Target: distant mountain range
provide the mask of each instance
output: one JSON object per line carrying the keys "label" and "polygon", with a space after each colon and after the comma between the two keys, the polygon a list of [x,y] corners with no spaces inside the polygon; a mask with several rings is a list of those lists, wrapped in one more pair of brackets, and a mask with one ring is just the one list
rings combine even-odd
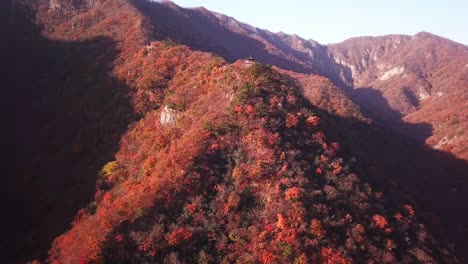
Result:
{"label": "distant mountain range", "polygon": [[4,194],[8,230],[2,241],[6,262],[22,263],[35,258],[54,263],[229,263],[233,261],[268,263],[456,263],[467,260],[468,209],[464,201],[468,200],[468,47],[426,32],[414,36],[398,35],[353,38],[337,44],[325,45],[293,35],[262,30],[204,8],[184,9],[169,1],[153,2],[142,0],[11,0],[0,3],[0,33],[4,38],[0,45],[3,97],[2,121],[7,127],[1,131],[5,165],[2,170],[7,188]]}

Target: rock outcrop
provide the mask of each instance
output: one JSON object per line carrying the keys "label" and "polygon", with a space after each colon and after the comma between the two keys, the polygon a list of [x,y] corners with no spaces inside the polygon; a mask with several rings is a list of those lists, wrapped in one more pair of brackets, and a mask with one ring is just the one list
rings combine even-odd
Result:
{"label": "rock outcrop", "polygon": [[178,115],[177,111],[173,109],[166,105],[161,113],[160,122],[162,125],[166,125],[175,126],[177,121],[177,117]]}

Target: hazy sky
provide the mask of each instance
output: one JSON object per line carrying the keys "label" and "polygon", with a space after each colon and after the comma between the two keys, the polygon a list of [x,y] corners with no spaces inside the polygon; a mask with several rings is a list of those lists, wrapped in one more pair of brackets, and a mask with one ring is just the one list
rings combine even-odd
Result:
{"label": "hazy sky", "polygon": [[323,44],[339,42],[350,37],[368,35],[375,36],[395,33],[412,35],[421,31],[426,31],[440,35],[461,43],[468,44],[468,0],[388,0],[292,0],[285,1],[265,0],[173,0],[178,6],[187,7],[203,6],[208,9],[231,16],[241,21],[259,28],[267,29],[274,32],[282,31],[290,34],[294,33],[304,38],[316,40]]}

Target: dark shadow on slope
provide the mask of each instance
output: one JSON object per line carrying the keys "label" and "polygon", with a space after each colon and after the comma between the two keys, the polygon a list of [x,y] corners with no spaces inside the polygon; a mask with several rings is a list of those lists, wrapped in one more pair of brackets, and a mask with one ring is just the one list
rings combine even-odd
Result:
{"label": "dark shadow on slope", "polygon": [[[283,40],[280,33],[272,33],[246,25],[236,29],[237,24],[227,26],[220,23],[220,19],[213,13],[203,8],[191,9],[182,8],[171,2],[160,3],[143,0],[133,0],[134,5],[146,16],[154,28],[153,37],[157,39],[167,39],[190,47],[195,50],[215,53],[231,63],[239,59],[244,59],[252,56],[255,60],[264,64],[269,64],[300,73],[319,74],[328,78],[336,85],[348,93],[353,89],[348,84],[352,80],[350,69],[337,63],[329,57],[328,47],[315,42],[309,42],[299,37],[285,35]],[[291,42],[303,46],[304,52],[293,48],[286,38],[291,38]],[[258,38],[262,39],[271,45],[263,43]]]}
{"label": "dark shadow on slope", "polygon": [[387,101],[379,90],[372,88],[366,87],[364,88],[357,88],[352,91],[351,96],[354,102],[358,103],[367,113],[371,118],[380,120],[384,122],[393,122],[397,121],[402,118],[402,114],[398,112],[390,107]]}
{"label": "dark shadow on slope", "polygon": [[3,89],[0,114],[3,125],[0,140],[2,151],[2,179],[6,187],[2,194],[4,217],[7,221],[1,241],[3,263],[23,263],[28,259],[45,257],[53,239],[69,228],[74,216],[79,209],[85,207],[93,200],[97,172],[107,161],[112,160],[122,134],[134,116],[133,109],[127,96],[129,88],[110,76],[111,67],[117,52],[113,40],[106,38],[98,38],[83,42],[71,42],[53,41],[42,37],[33,23],[34,13],[19,6],[10,9],[7,2],[0,3],[0,58],[1,85]]}
{"label": "dark shadow on slope", "polygon": [[424,144],[427,138],[433,135],[433,129],[432,125],[427,123],[411,124],[405,123],[402,119],[403,115],[397,111],[391,108],[387,100],[379,90],[372,88],[358,88],[351,91],[350,95],[354,102],[358,104],[363,111],[362,112],[372,119],[385,125],[404,136],[409,137],[419,144]]}
{"label": "dark shadow on slope", "polygon": [[[234,62],[238,59],[242,59],[252,56],[257,60],[265,64],[272,64],[282,67],[282,68],[304,73],[313,73],[314,69],[309,65],[298,61],[289,54],[290,58],[284,58],[280,56],[269,53],[263,43],[251,37],[229,30],[218,22],[214,14],[207,10],[203,9],[183,9],[171,3],[161,3],[138,0],[134,0],[134,5],[149,19],[151,23],[160,34],[159,38],[167,38],[173,41],[189,46],[194,49],[209,52],[213,52],[230,62]],[[305,54],[294,54],[297,56],[305,56]]]}
{"label": "dark shadow on slope", "polygon": [[[342,153],[349,161],[353,157],[357,159],[356,166],[361,176],[376,188],[384,193],[389,208],[409,203],[414,205],[420,218],[446,247],[453,243],[457,254],[462,260],[468,261],[468,243],[465,239],[468,235],[468,205],[464,202],[468,200],[468,182],[466,178],[468,170],[468,162],[456,158],[452,154],[435,150],[412,139],[399,135],[378,122],[368,123],[355,119],[338,117],[322,111],[323,118],[322,124],[327,134],[342,145]],[[409,130],[430,129],[428,124],[404,124]]]}
{"label": "dark shadow on slope", "polygon": [[410,102],[414,107],[419,107],[420,103],[419,100],[413,92],[411,91],[409,87],[405,87],[401,90],[403,90],[403,93]]}

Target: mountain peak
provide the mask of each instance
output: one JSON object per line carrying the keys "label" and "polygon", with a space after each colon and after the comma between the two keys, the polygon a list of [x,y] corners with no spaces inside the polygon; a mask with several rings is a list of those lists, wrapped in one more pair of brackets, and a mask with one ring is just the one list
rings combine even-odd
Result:
{"label": "mountain peak", "polygon": [[438,36],[432,33],[426,31],[422,31],[417,33],[413,36],[415,37],[424,38],[433,38],[435,37],[440,38],[440,36]]}
{"label": "mountain peak", "polygon": [[172,1],[168,0],[145,0],[143,1],[154,2],[167,5],[175,5],[177,6],[177,4],[176,4]]}
{"label": "mountain peak", "polygon": [[148,0],[142,0],[152,3],[156,3],[169,8],[173,10],[177,10],[184,9],[172,1],[168,0],[158,0],[154,1]]}
{"label": "mountain peak", "polygon": [[456,42],[445,37],[428,32],[424,31],[423,31],[416,34],[411,38],[415,40],[420,40],[431,41],[437,43],[441,43],[447,45],[447,44],[452,45],[454,45],[460,48],[461,47],[467,47],[467,45],[460,43]]}

